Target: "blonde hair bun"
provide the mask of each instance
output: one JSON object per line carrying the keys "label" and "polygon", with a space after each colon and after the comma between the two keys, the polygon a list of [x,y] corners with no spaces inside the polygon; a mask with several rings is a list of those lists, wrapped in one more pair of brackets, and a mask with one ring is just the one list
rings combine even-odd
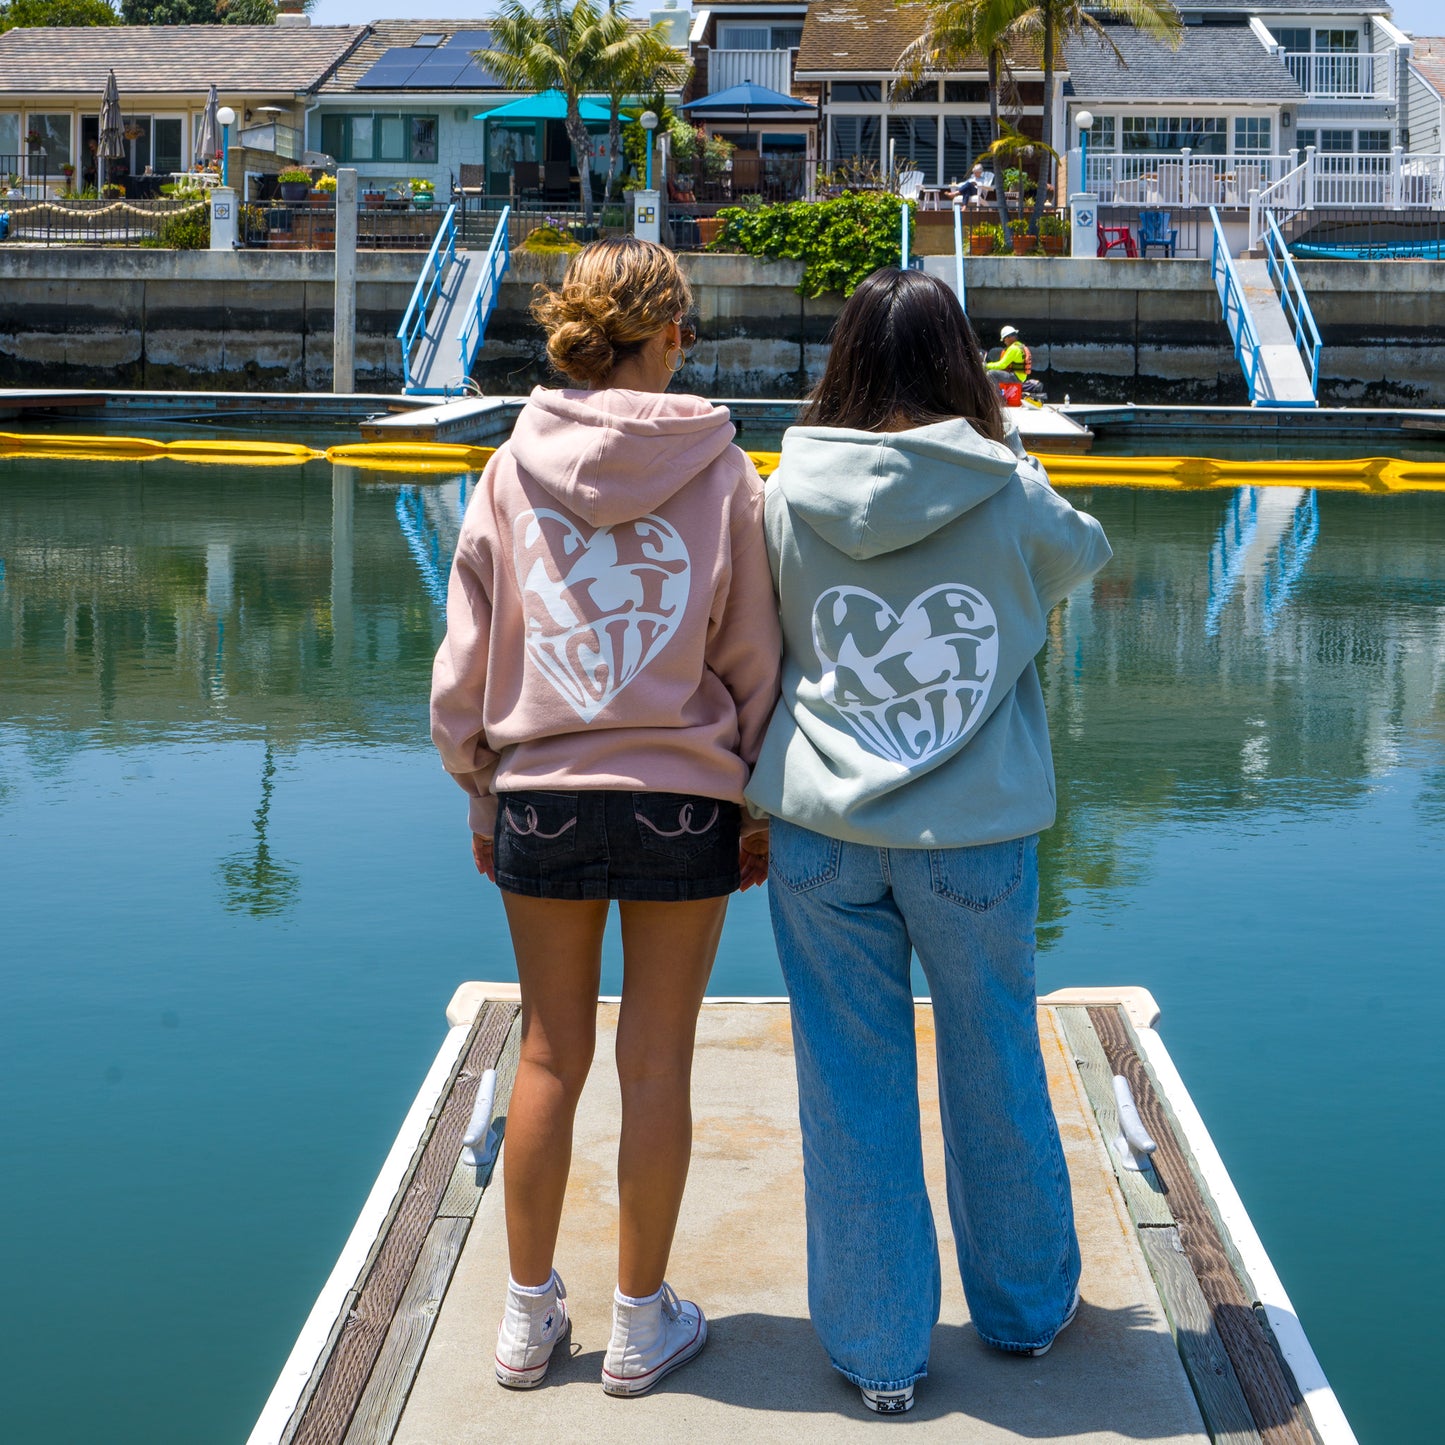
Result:
{"label": "blonde hair bun", "polygon": [[559,288],[540,288],[530,310],[546,332],[548,356],[553,367],[568,378],[588,387],[603,387],[619,361],[634,353],[692,307],[692,292],[673,252],[654,243],[628,237],[591,243],[573,256]]}

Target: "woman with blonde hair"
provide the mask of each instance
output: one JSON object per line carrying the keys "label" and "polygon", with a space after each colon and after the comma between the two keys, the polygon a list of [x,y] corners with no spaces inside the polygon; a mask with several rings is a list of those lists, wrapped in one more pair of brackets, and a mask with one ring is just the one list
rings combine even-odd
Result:
{"label": "woman with blonde hair", "polygon": [[475,866],[502,890],[522,990],[522,1051],[508,1115],[504,1180],[511,1279],[495,1357],[498,1382],[517,1389],[538,1385],[571,1324],[554,1260],[569,1169],[575,1109],[592,1061],[603,935],[612,899],[619,904],[625,966],[615,1052],[621,1091],[619,1270],[602,1385],[609,1395],[640,1395],[703,1348],[708,1327],[701,1308],[677,1297],[664,1280],[691,1151],[690,1078],[696,1023],[731,893],[766,876],[766,832],[743,838],[740,802],[777,694],[780,644],[761,523],[762,486],[722,406],[666,391],[692,341],[690,289],[672,253],[632,238],[590,244],[572,259],[561,286],[534,302],[553,366],[576,387],[533,391],[509,439],[493,456],[466,512],[450,581],[446,634],[433,669],[432,734],[446,767],[470,796]]}

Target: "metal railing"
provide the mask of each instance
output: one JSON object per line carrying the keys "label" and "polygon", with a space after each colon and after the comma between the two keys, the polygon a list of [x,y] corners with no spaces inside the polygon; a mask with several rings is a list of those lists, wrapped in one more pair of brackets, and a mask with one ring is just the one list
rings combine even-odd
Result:
{"label": "metal railing", "polygon": [[[239,209],[238,242],[242,248],[277,250],[332,250],[335,245],[335,206],[330,201],[310,200],[292,203],[278,201],[248,202]],[[425,251],[432,243],[443,219],[440,211],[375,211],[358,207],[357,242],[359,249]]]}
{"label": "metal railing", "polygon": [[787,95],[790,91],[796,49],[743,50],[714,49],[709,52],[707,82],[709,96],[747,80]]}
{"label": "metal railing", "polygon": [[1288,216],[1275,213],[1279,228],[1294,257],[1305,259],[1348,259],[1379,260],[1397,258],[1445,260],[1445,209],[1426,210],[1381,208],[1377,210],[1320,207]]}
{"label": "metal railing", "polygon": [[[61,181],[62,177],[57,173],[53,175],[48,171],[48,158],[42,150],[14,153],[0,153],[0,200],[42,197],[46,195],[49,183]],[[10,192],[20,192],[16,196]]]}
{"label": "metal railing", "polygon": [[504,209],[498,221],[487,252],[481,263],[481,272],[457,334],[461,378],[464,382],[468,378],[485,336],[486,326],[498,303],[502,278],[510,267],[509,209]]}
{"label": "metal railing", "polygon": [[1265,258],[1269,273],[1279,292],[1281,305],[1308,374],[1312,396],[1318,396],[1318,372],[1322,346],[1321,337],[1291,255],[1272,212],[1266,211]]}
{"label": "metal railing", "polygon": [[1220,298],[1225,322],[1234,346],[1235,354],[1243,372],[1251,404],[1256,402],[1260,364],[1260,341],[1247,305],[1217,208],[1209,207],[1213,229],[1213,242],[1211,254],[1211,275]]}
{"label": "metal railing", "polygon": [[[1280,51],[1280,58],[1301,89],[1310,97],[1353,98],[1375,98],[1375,56],[1370,53],[1348,52],[1302,52]],[[1386,65],[1383,69],[1385,88],[1379,99],[1393,98],[1393,66]]]}
{"label": "metal railing", "polygon": [[166,223],[188,215],[203,219],[210,203],[204,199],[180,198],[134,201],[119,199],[49,199],[38,196],[27,199],[0,197],[0,215],[7,217],[6,240],[44,246],[70,245],[131,247],[173,245],[178,238],[167,238]]}
{"label": "metal railing", "polygon": [[447,272],[454,262],[457,242],[456,207],[451,205],[446,212],[428,254],[396,335],[402,347],[404,389],[410,392],[414,383],[411,364],[411,352],[426,334],[428,317],[432,305],[441,291]]}
{"label": "metal railing", "polygon": [[1308,154],[1306,160],[1271,185],[1253,192],[1250,196],[1249,244],[1251,249],[1260,245],[1263,238],[1266,218],[1277,211],[1291,218],[1304,209],[1307,192]]}

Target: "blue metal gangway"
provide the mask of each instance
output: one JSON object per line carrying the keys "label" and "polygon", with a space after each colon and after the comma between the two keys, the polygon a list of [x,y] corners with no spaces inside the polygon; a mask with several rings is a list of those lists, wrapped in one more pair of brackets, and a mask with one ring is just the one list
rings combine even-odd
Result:
{"label": "blue metal gangway", "polygon": [[510,206],[501,211],[486,252],[473,251],[458,243],[457,205],[451,205],[443,218],[397,333],[402,351],[405,394],[447,396],[466,391],[472,367],[483,342],[488,321],[497,304],[502,278],[510,265],[509,234]]}

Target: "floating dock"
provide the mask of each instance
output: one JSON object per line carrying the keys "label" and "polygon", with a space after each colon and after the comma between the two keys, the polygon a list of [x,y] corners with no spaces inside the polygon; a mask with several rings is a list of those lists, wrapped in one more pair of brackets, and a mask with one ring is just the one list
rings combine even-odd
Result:
{"label": "floating dock", "polygon": [[[610,1400],[599,1388],[615,1279],[617,1088],[611,1056],[618,1004],[600,1004],[596,1061],[581,1105],[558,1259],[575,1325],[567,1355],[555,1357],[542,1388],[514,1393],[496,1385],[491,1360],[508,1275],[500,1171],[464,1165],[460,1152],[486,1070],[496,1069],[493,1123],[502,1131],[520,1042],[515,985],[465,984],[451,1003],[449,1031],[335,1269],[307,1320],[248,1445],[468,1445],[510,1440],[793,1442],[817,1430],[848,1438],[885,1428],[829,1365],[807,1318],[801,1159],[788,1006],[781,1000],[709,1001],[702,1010],[694,1075],[695,1153],[669,1276],[680,1292],[703,1303],[712,1324],[707,1350],[642,1400]],[[1071,1178],[1084,1264],[1080,1316],[1043,1360],[996,1353],[974,1335],[958,1281],[943,1190],[931,1008],[921,1001],[915,1014],[926,1162],[944,1263],[943,1312],[908,1431],[949,1442],[1227,1442],[1231,1445],[1351,1445],[1354,1440],[1282,1287],[1155,1028],[1159,1011],[1143,989],[1071,990],[1040,1000],[1038,1027]],[[1158,1150],[1143,1173],[1124,1169],[1118,1153],[1114,1075],[1125,1077]]]}

